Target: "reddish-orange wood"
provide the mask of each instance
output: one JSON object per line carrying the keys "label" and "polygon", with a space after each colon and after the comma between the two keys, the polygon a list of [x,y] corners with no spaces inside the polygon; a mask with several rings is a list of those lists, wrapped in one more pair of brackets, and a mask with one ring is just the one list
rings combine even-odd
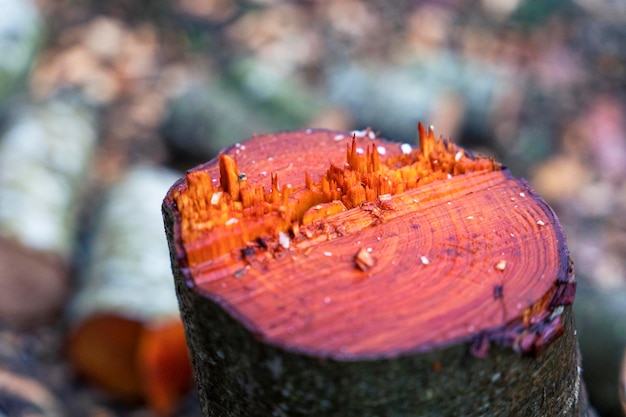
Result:
{"label": "reddish-orange wood", "polygon": [[83,376],[114,397],[125,402],[139,402],[144,401],[159,415],[168,416],[188,392],[192,379],[192,373],[182,323],[177,320],[158,321],[154,323],[144,323],[111,313],[93,316],[83,321],[70,336],[68,343],[68,355],[75,369]]}
{"label": "reddish-orange wood", "polygon": [[[139,322],[108,314],[103,314],[92,318],[75,332],[70,338],[68,345],[68,355],[73,365],[84,376],[104,390],[116,397],[128,401],[139,401],[142,395],[140,378],[137,372],[135,347],[139,341],[142,327]],[[105,335],[110,337],[101,337]]]}
{"label": "reddish-orange wood", "polygon": [[156,323],[144,328],[137,349],[137,364],[143,392],[146,400],[151,409],[161,416],[171,415],[175,408],[189,391],[191,385],[192,375],[191,366],[183,329],[181,322],[172,320],[162,323]]}
{"label": "reddish-orange wood", "polygon": [[420,126],[421,148],[409,151],[406,146],[363,135],[313,130],[263,135],[229,148],[217,159],[192,170],[170,190],[165,200],[175,214],[174,243],[179,264],[191,287],[222,307],[262,339],[274,345],[319,356],[346,359],[378,358],[431,349],[465,340],[474,341],[473,353],[483,356],[491,341],[511,346],[523,353],[537,352],[560,334],[560,306],[571,303],[575,288],[563,232],[553,211],[539,198],[525,181],[517,179],[491,159],[477,158],[446,141],[437,140]]}

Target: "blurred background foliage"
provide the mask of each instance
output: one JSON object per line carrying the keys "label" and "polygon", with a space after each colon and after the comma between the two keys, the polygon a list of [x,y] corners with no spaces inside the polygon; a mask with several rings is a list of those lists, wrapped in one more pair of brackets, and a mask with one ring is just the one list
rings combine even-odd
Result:
{"label": "blurred background foliage", "polygon": [[[417,121],[434,126],[438,133],[480,153],[494,155],[517,175],[525,177],[559,214],[576,267],[579,290],[575,304],[585,377],[592,402],[601,416],[621,416],[620,398],[626,391],[617,381],[626,333],[626,3],[608,0],[449,0],[441,1],[327,0],[193,0],[140,2],[131,0],[0,0],[0,132],[0,224],[0,236],[66,257],[71,265],[64,304],[70,304],[89,256],[90,228],[103,194],[137,164],[167,166],[179,173],[214,156],[223,148],[258,133],[301,128],[323,128],[347,131],[369,127],[392,141],[415,142]],[[78,379],[65,361],[63,347],[67,320],[62,313],[59,321],[16,331],[9,321],[2,326],[1,366],[36,376],[60,402],[76,401],[67,413],[79,415],[150,415],[145,408],[120,406]],[[41,209],[64,219],[59,226],[72,236],[72,247],[45,247],[13,229],[29,222],[5,213],[15,213],[15,190],[37,188],[37,176],[17,180],[6,171],[29,157],[45,165],[52,154],[62,159],[48,168],[56,173],[71,161],[87,161],[86,169],[63,173],[68,200]],[[72,104],[82,130],[86,122],[98,140],[80,145],[70,144],[71,134],[39,156],[47,146],[34,144],[28,130],[15,140],[16,121],[32,118],[34,125],[55,116],[50,103]],[[177,413],[186,416],[198,412],[192,395]],[[71,121],[56,130],[76,130]]]}

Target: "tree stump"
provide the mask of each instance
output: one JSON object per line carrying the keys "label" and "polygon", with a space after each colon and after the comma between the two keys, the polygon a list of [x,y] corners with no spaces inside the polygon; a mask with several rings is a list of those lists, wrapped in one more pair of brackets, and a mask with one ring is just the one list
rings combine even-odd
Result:
{"label": "tree stump", "polygon": [[368,131],[347,133],[312,130],[261,135],[225,150],[217,159],[192,169],[172,187],[164,200],[163,211],[178,296],[203,409],[206,416],[557,416],[582,416],[588,413],[571,308],[575,291],[574,275],[562,229],[553,211],[530,187],[492,159],[476,157],[446,140],[439,139],[420,125],[420,148],[388,142]]}

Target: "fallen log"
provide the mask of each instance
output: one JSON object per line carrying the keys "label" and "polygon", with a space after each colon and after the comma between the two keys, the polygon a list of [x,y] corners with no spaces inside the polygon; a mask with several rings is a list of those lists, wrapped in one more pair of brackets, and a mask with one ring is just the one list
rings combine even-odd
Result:
{"label": "fallen log", "polygon": [[92,110],[78,97],[63,96],[38,103],[31,103],[18,108],[0,137],[0,270],[0,323],[15,328],[27,328],[52,322],[57,318],[70,291],[71,263],[77,231],[79,212],[86,193],[87,174],[97,142],[97,120]]}
{"label": "fallen log", "polygon": [[190,365],[176,298],[167,260],[167,246],[161,237],[159,203],[165,190],[177,176],[176,172],[153,166],[138,166],[131,169],[121,181],[111,188],[99,210],[92,233],[88,259],[79,275],[80,287],[67,312],[70,331],[68,336],[67,351],[71,364],[79,374],[115,398],[128,403],[145,402],[160,415],[170,415],[188,392],[192,381]]}
{"label": "fallen log", "polygon": [[526,182],[515,178],[494,160],[476,157],[420,126],[420,148],[386,142],[369,131],[346,133],[312,130],[262,135],[223,151],[219,158],[193,169],[172,186],[163,202],[163,213],[182,316],[204,414],[208,416],[444,416],[461,415],[578,416],[589,415],[571,309],[575,291],[574,275],[562,229],[554,213]]}

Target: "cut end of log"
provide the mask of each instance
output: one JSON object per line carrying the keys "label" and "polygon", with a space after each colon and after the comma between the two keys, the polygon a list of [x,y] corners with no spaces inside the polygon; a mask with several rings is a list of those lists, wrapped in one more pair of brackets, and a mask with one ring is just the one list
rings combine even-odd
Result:
{"label": "cut end of log", "polygon": [[178,321],[170,321],[163,323],[157,323],[144,328],[138,347],[137,356],[138,367],[146,400],[151,409],[161,416],[166,416],[171,414],[174,408],[189,391],[191,383],[191,367],[182,323]]}
{"label": "cut end of log", "polygon": [[45,323],[50,323],[59,317],[62,307],[70,292],[70,268],[67,261],[62,257],[52,253],[48,253],[29,248],[14,240],[0,235],[0,265],[2,272],[0,276],[0,323],[8,327],[23,329],[29,329]]}
{"label": "cut end of log", "polygon": [[173,214],[172,252],[188,286],[228,312],[261,339],[277,346],[317,356],[351,360],[388,357],[437,348],[465,340],[472,343],[471,352],[482,357],[494,341],[523,353],[538,353],[560,335],[562,306],[572,302],[575,287],[564,236],[555,214],[524,180],[515,179],[493,159],[477,157],[419,125],[420,148],[387,142],[372,135],[310,130],[258,136],[228,149],[215,160],[192,170],[167,193],[163,209]]}
{"label": "cut end of log", "polygon": [[191,369],[182,323],[176,320],[146,325],[138,321],[111,314],[101,314],[87,319],[75,329],[68,342],[68,355],[75,369],[84,377],[117,399],[129,403],[145,402],[158,414],[164,416],[170,415],[181,399],[189,390],[192,378]]}

